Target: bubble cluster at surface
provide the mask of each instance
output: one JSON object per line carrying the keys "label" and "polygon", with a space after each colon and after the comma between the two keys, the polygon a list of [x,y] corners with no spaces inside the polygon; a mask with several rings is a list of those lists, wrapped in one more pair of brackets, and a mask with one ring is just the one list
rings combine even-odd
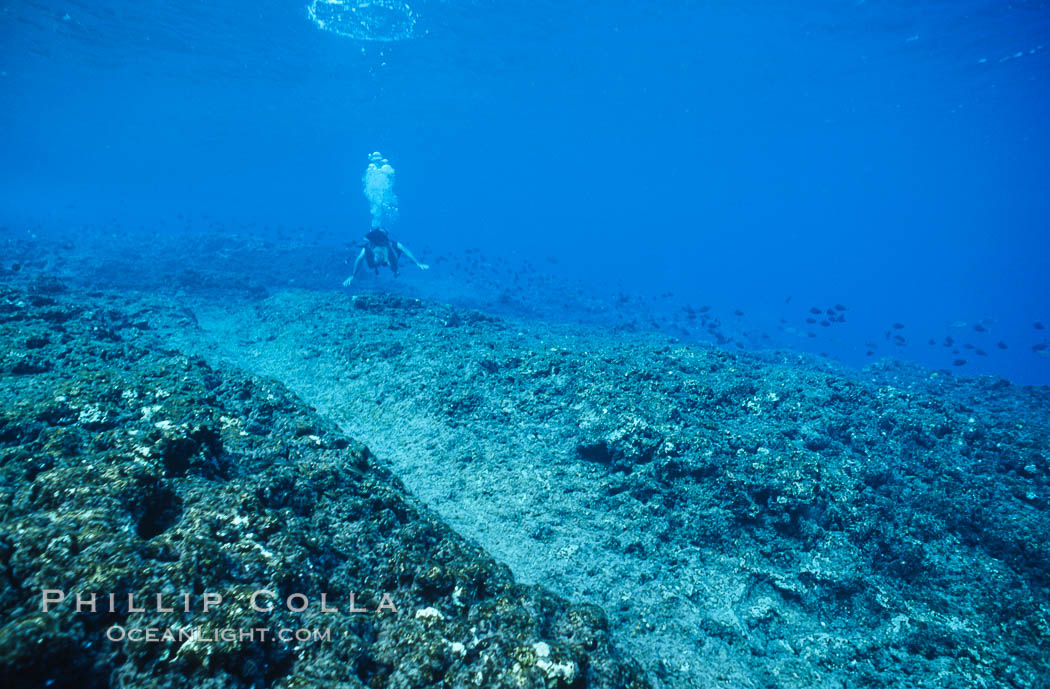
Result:
{"label": "bubble cluster at surface", "polygon": [[416,17],[409,5],[399,0],[312,0],[307,8],[309,16],[319,28],[358,40],[366,41],[389,42],[407,39],[412,37],[416,21]]}

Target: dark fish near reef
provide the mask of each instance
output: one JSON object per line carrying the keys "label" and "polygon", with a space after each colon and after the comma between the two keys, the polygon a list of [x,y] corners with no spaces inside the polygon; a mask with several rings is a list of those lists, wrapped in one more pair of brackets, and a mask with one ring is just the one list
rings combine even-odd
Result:
{"label": "dark fish near reef", "polygon": [[815,318],[811,317],[806,317],[805,322],[810,324],[814,324],[817,322]]}
{"label": "dark fish near reef", "polygon": [[902,323],[896,322],[892,324],[893,328],[898,330],[906,328],[904,327],[906,326]]}
{"label": "dark fish near reef", "polygon": [[962,366],[966,364],[968,362],[964,359],[956,359],[954,360],[953,361],[953,366]]}
{"label": "dark fish near reef", "polygon": [[809,310],[810,313],[815,315],[819,315],[823,314],[823,309],[822,309],[818,307],[811,307]]}
{"label": "dark fish near reef", "polygon": [[982,324],[978,323],[973,325],[973,330],[977,332],[987,332],[987,330]]}
{"label": "dark fish near reef", "polygon": [[838,311],[846,311],[847,309],[846,305],[836,303],[833,308]]}
{"label": "dark fish near reef", "polygon": [[1003,341],[999,341],[996,346],[1000,349],[1004,349],[1002,350],[1008,349],[1008,345],[1004,342]]}

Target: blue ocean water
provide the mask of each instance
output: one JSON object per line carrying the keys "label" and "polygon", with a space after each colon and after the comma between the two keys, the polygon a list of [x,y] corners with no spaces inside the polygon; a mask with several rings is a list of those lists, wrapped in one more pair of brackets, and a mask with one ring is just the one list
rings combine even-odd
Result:
{"label": "blue ocean water", "polygon": [[397,169],[398,238],[453,254],[477,246],[486,256],[543,263],[544,270],[609,294],[635,294],[651,302],[656,322],[689,324],[682,308],[709,305],[737,341],[824,353],[856,365],[886,355],[967,374],[991,373],[1024,383],[1050,383],[1050,303],[1047,232],[1050,216],[1050,2],[957,1],[645,2],[262,0],[187,1],[9,1],[0,8],[0,137],[4,162],[0,187],[0,222],[7,224],[149,224],[181,214],[266,226],[345,228],[350,242],[370,223],[360,181],[370,152],[380,150]]}

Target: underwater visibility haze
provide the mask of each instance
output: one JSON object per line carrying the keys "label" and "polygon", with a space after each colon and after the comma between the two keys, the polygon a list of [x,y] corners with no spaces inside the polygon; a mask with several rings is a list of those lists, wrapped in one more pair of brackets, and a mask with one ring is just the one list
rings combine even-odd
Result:
{"label": "underwater visibility haze", "polygon": [[[319,225],[355,239],[368,222],[358,183],[367,154],[378,149],[397,167],[403,213],[399,234],[436,252],[478,247],[484,256],[513,256],[595,288],[649,298],[672,292],[652,310],[671,320],[684,305],[716,307],[735,342],[827,353],[857,366],[882,355],[1030,383],[1050,383],[1045,335],[1032,324],[1050,321],[1045,247],[1050,179],[1047,85],[1050,15],[1045,3],[720,2],[330,2],[8,2],[3,11],[4,214],[12,221],[59,225],[153,224],[183,215],[314,232]],[[809,308],[848,305],[846,324],[806,323]]]}
{"label": "underwater visibility haze", "polygon": [[[0,685],[24,687],[649,687],[1050,687],[1050,2],[1039,0],[562,1],[540,0],[0,0],[0,667]],[[334,638],[208,640],[212,629],[335,629]],[[306,599],[307,609],[245,607],[256,591]],[[123,601],[100,613],[73,608],[83,591]],[[175,612],[152,600],[186,592],[196,598]],[[152,627],[175,635],[147,643],[128,634]],[[210,610],[195,599],[213,591],[226,597]]]}

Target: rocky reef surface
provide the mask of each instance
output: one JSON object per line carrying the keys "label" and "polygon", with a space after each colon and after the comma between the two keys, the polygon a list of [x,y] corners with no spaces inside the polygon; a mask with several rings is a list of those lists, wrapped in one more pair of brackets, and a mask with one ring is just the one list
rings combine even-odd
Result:
{"label": "rocky reef surface", "polygon": [[857,372],[793,353],[746,354],[674,343],[666,338],[514,321],[392,294],[339,295],[284,291],[261,301],[194,302],[200,328],[170,330],[179,347],[280,379],[386,460],[417,496],[528,582],[541,582],[563,596],[603,606],[616,641],[641,661],[654,684],[664,687],[1035,687],[1050,682],[1050,390],[1014,386],[1000,379],[967,379],[889,362]]}
{"label": "rocky reef surface", "polygon": [[[0,539],[0,680],[29,686],[76,677],[76,685],[327,686],[513,686],[526,672],[525,686],[628,686],[642,681],[614,649],[636,658],[651,684],[661,688],[1050,687],[1050,391],[883,360],[862,370],[787,351],[729,351],[634,328],[646,313],[594,307],[586,325],[548,317],[553,308],[588,314],[587,302],[544,305],[540,271],[496,281],[478,264],[468,300],[438,289],[425,301],[415,278],[354,296],[328,289],[341,271],[331,260],[310,273],[315,247],[226,238],[184,249],[163,238],[140,254],[134,243],[96,235],[89,245],[7,240],[0,284],[4,284],[0,485],[4,509]],[[336,644],[153,645],[96,643],[112,622],[233,625],[250,591],[280,584],[282,594],[304,585],[314,606],[299,616],[278,609],[263,617],[267,627],[316,627],[318,618],[349,634]],[[74,580],[146,594],[220,589],[228,603],[204,614],[134,612],[120,607],[118,617],[65,611],[57,625],[38,613],[40,586],[76,592]],[[400,611],[330,617],[317,609],[321,592],[343,609],[351,592],[374,608],[389,587]]]}
{"label": "rocky reef surface", "polygon": [[363,446],[301,402],[279,382],[208,363],[159,343],[197,328],[193,314],[176,305],[134,295],[74,292],[58,281],[35,276],[20,286],[0,286],[0,674],[3,687],[373,687],[607,687],[648,687],[637,666],[622,659],[611,644],[605,616],[596,605],[570,603],[538,587],[515,583],[507,568],[451,529],[405,490],[401,482]]}

